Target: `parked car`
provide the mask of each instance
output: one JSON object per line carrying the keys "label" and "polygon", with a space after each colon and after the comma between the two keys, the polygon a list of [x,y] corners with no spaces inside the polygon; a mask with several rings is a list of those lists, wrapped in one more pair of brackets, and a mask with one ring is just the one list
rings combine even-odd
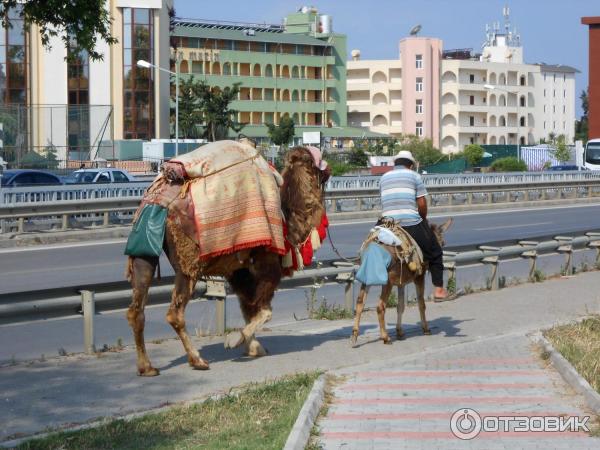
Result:
{"label": "parked car", "polygon": [[576,165],[555,165],[557,166],[552,166],[546,169],[546,170],[553,171],[572,171],[583,170],[587,170],[587,169],[583,167],[579,167]]}
{"label": "parked car", "polygon": [[30,186],[43,185],[59,185],[63,183],[59,177],[49,172],[39,170],[25,169],[10,169],[2,172],[1,181],[1,186],[4,187]]}
{"label": "parked car", "polygon": [[125,170],[113,168],[94,168],[92,169],[79,169],[72,173],[65,181],[68,184],[99,183],[123,183],[135,181],[134,177]]}

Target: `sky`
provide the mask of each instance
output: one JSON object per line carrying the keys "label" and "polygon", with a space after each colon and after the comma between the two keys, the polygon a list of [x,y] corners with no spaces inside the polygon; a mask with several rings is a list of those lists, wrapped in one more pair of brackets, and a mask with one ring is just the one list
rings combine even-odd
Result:
{"label": "sky", "polygon": [[410,29],[419,23],[422,27],[420,35],[443,39],[444,49],[471,48],[478,53],[485,38],[485,24],[497,21],[503,23],[502,8],[506,5],[510,7],[512,27],[516,26],[523,44],[525,62],[569,65],[581,71],[576,76],[576,113],[578,117],[582,114],[579,93],[588,86],[588,27],[581,24],[581,16],[600,16],[600,0],[366,0],[314,0],[309,2],[282,0],[174,0],[177,17],[244,22],[281,24],[284,16],[303,5],[316,6],[321,14],[333,15],[333,31],[348,35],[348,53],[353,49],[361,49],[361,59],[398,59],[398,41],[409,34]]}

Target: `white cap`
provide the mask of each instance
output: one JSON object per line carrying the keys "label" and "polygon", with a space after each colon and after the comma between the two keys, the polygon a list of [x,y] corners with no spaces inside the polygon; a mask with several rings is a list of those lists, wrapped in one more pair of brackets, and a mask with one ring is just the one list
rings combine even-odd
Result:
{"label": "white cap", "polygon": [[406,159],[410,161],[416,166],[416,162],[411,152],[407,150],[401,150],[394,158],[394,162],[398,159]]}

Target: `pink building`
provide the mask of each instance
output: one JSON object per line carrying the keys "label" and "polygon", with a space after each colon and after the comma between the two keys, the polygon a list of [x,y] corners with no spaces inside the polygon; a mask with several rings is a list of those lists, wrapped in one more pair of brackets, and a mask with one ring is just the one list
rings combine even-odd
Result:
{"label": "pink building", "polygon": [[439,147],[440,143],[440,69],[443,45],[442,40],[434,38],[412,36],[401,40],[399,44],[402,67],[402,125],[404,134],[415,134],[422,137],[432,139],[434,147]]}

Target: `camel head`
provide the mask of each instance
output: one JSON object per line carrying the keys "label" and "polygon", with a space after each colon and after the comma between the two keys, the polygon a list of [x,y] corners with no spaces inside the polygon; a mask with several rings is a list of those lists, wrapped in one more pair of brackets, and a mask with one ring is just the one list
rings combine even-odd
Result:
{"label": "camel head", "polygon": [[450,218],[440,225],[433,223],[430,224],[431,229],[435,236],[442,249],[445,245],[445,240],[444,235],[447,230],[453,223],[453,219]]}
{"label": "camel head", "polygon": [[[293,245],[302,244],[307,238],[312,228],[319,225],[324,211],[323,194],[323,187],[329,176],[330,172],[326,164],[322,164],[318,167],[314,155],[316,149],[310,150],[304,147],[295,147],[287,151],[284,168],[282,172],[283,182],[281,189],[281,196],[282,210],[285,217],[288,229],[288,241]],[[320,158],[320,151],[318,157]]]}

